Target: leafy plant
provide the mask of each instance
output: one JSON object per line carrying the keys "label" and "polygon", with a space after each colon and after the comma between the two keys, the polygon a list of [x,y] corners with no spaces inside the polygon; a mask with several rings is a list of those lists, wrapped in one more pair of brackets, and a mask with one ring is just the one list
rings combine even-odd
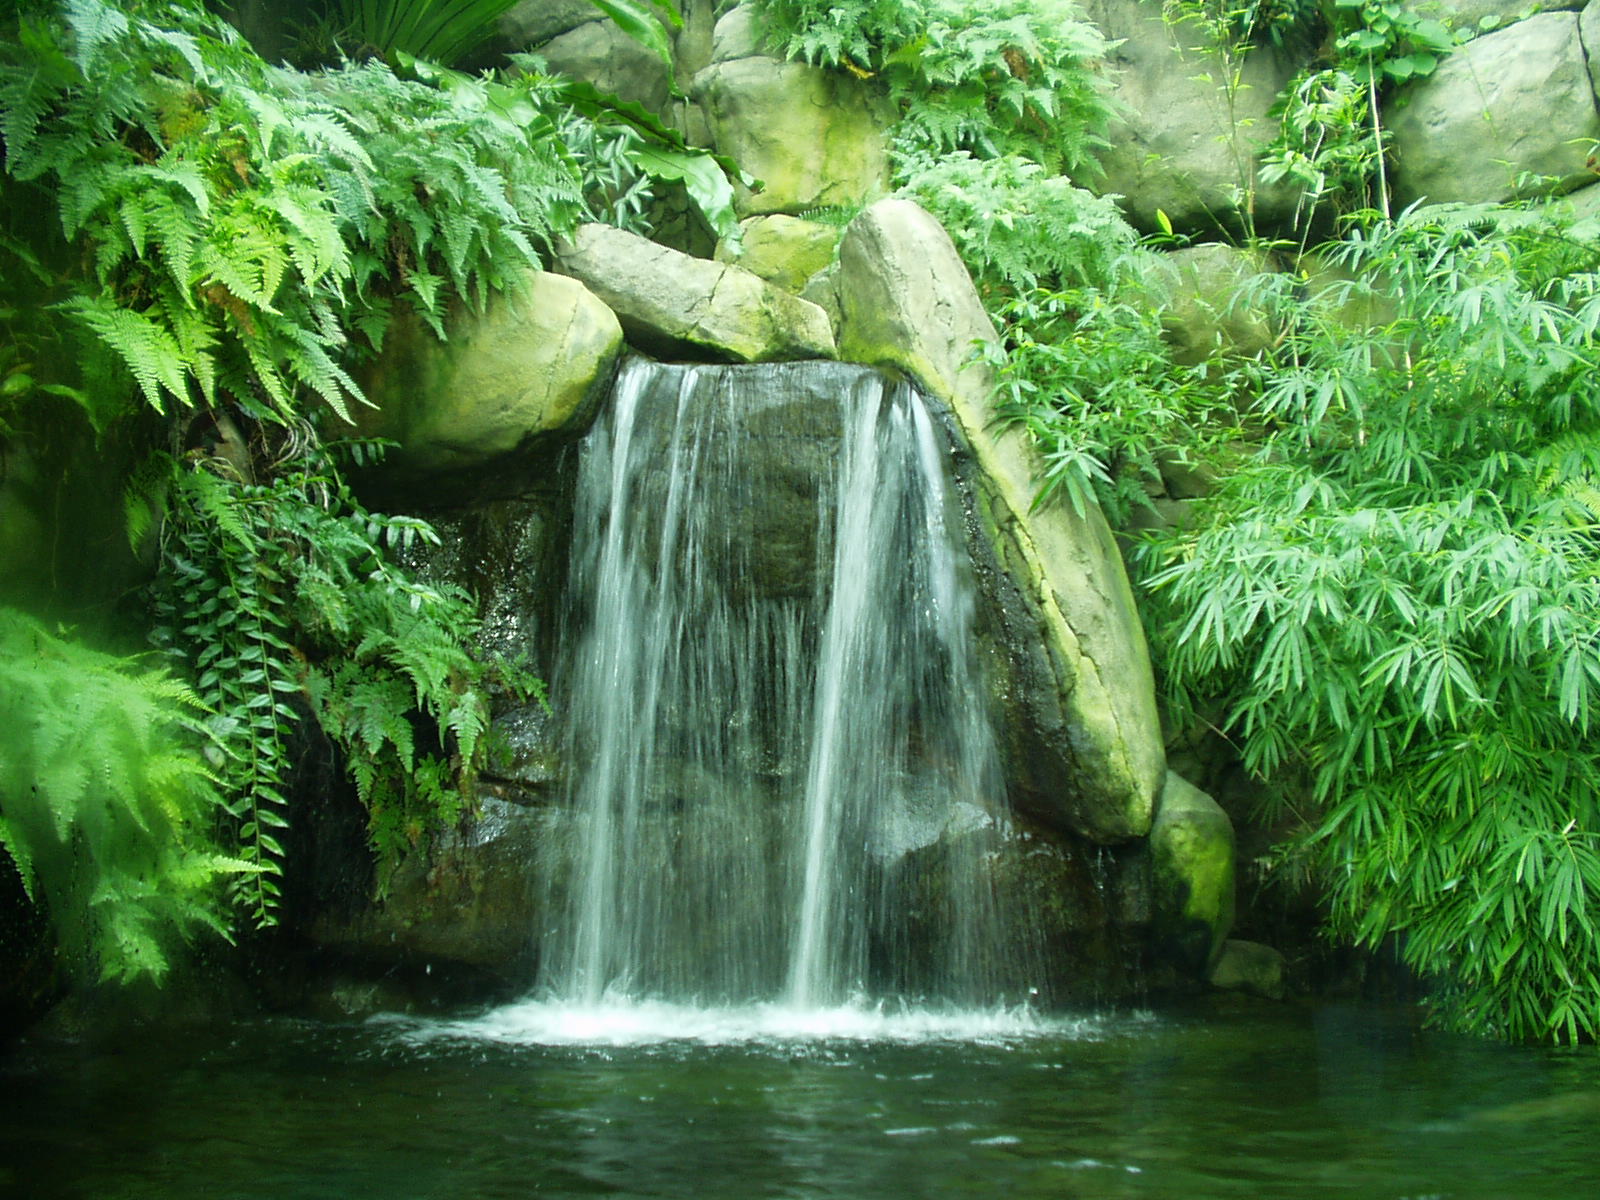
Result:
{"label": "leafy plant", "polygon": [[396,51],[448,65],[462,58],[493,36],[496,20],[516,4],[516,0],[460,0],[454,3],[441,3],[437,0],[343,0],[344,24],[358,47],[389,59]]}
{"label": "leafy plant", "polygon": [[1349,281],[1313,286],[1304,298],[1273,282],[1290,333],[1261,364],[1254,416],[1267,435],[1255,464],[1231,474],[1209,526],[1159,539],[1146,551],[1148,618],[1176,714],[1223,709],[1218,723],[1253,771],[1308,799],[1287,857],[1315,868],[1331,900],[1335,930],[1371,947],[1393,936],[1408,963],[1439,981],[1434,1010],[1449,1025],[1511,1037],[1592,1038],[1599,1032],[1600,791],[1592,728],[1600,709],[1600,606],[1595,479],[1600,468],[1600,406],[1591,385],[1600,312],[1600,242],[1548,215],[1490,208],[1432,207],[1353,231],[1336,252]]}
{"label": "leafy plant", "polygon": [[1280,134],[1264,153],[1259,175],[1265,183],[1291,178],[1305,187],[1305,209],[1326,201],[1341,212],[1370,206],[1388,214],[1389,200],[1385,164],[1386,144],[1380,118],[1380,96],[1386,88],[1431,74],[1456,41],[1447,24],[1391,0],[1334,0],[1326,17],[1332,36],[1326,62],[1301,72],[1285,90],[1272,111],[1280,122]]}
{"label": "leafy plant", "polygon": [[[343,364],[353,331],[373,345],[381,341],[393,296],[400,291],[438,328],[448,287],[478,301],[537,258],[537,244],[574,222],[581,211],[576,179],[540,106],[539,83],[444,90],[399,80],[383,65],[369,64],[315,77],[267,68],[225,27],[194,7],[74,0],[63,25],[23,20],[20,52],[0,69],[0,126],[12,178],[44,184],[59,204],[63,234],[93,247],[89,273],[66,310],[115,352],[152,408],[212,406],[231,396],[265,419],[292,419],[305,388],[342,414],[363,397]],[[172,27],[143,18],[145,10],[160,11]]]}
{"label": "leafy plant", "polygon": [[[163,641],[194,673],[196,691],[214,715],[204,725],[239,855],[234,900],[259,925],[275,918],[288,802],[288,733],[311,713],[345,750],[386,866],[459,809],[480,753],[487,670],[466,649],[476,625],[464,594],[426,585],[395,564],[393,550],[432,534],[419,520],[370,514],[355,501],[308,416],[335,418],[363,399],[347,367],[361,350],[380,346],[394,304],[407,302],[438,330],[452,294],[477,305],[538,261],[539,245],[581,218],[581,173],[556,136],[554,116],[569,113],[538,76],[503,84],[444,74],[427,83],[374,62],[311,75],[269,68],[195,0],[72,0],[55,15],[25,14],[16,44],[0,51],[0,135],[5,139],[6,200],[60,215],[58,246],[79,242],[75,253],[36,259],[50,289],[67,297],[49,311],[91,335],[117,370],[89,371],[81,389],[105,429],[116,397],[133,396],[167,419],[169,446],[203,448],[156,458],[131,492],[130,540],[141,546],[159,530],[164,553],[154,592]],[[186,862],[161,860],[152,869],[182,880]],[[43,888],[61,886],[57,862]]]}
{"label": "leafy plant", "polygon": [[1215,420],[1227,394],[1200,370],[1176,368],[1162,339],[1159,315],[1140,299],[1091,286],[1023,292],[997,309],[1006,331],[1005,345],[988,345],[982,352],[996,372],[996,417],[1021,427],[1035,446],[1043,466],[1034,506],[1065,501],[1081,514],[1098,503],[1114,526],[1124,527],[1140,509],[1150,509],[1152,492],[1159,492],[1161,460],[1184,461],[1210,452],[1231,434],[1231,423]]}
{"label": "leafy plant", "polygon": [[200,750],[219,750],[196,694],[162,668],[96,651],[50,632],[42,623],[14,609],[0,608],[0,843],[16,865],[31,899],[44,908],[68,963],[82,972],[112,980],[164,975],[170,963],[170,937],[205,929],[227,937],[228,923],[219,883],[250,878],[250,865],[222,854],[212,839],[213,822],[225,802]]}
{"label": "leafy plant", "polygon": [[1037,449],[1042,468],[1035,505],[1066,501],[1081,513],[1097,503],[1119,524],[1151,505],[1150,492],[1160,485],[1159,461],[1180,460],[1226,435],[1231,425],[1207,423],[1227,399],[1224,387],[1175,366],[1163,341],[1158,299],[1147,285],[1157,265],[1109,197],[1097,197],[1029,160],[1012,156],[982,160],[961,151],[941,157],[904,150],[897,158],[903,193],[914,197],[940,219],[969,267],[1002,338],[978,351],[994,372],[996,417],[1021,427]]}
{"label": "leafy plant", "polygon": [[[518,0],[334,0],[334,38],[357,50],[393,61],[401,54],[449,67],[464,59],[494,36],[497,19],[514,7]],[[644,45],[671,67],[673,55],[666,28],[682,28],[682,17],[670,0],[590,0],[591,4],[629,36]]]}
{"label": "leafy plant", "polygon": [[395,563],[395,553],[438,538],[423,520],[366,511],[350,491],[332,454],[339,451],[369,462],[381,448],[361,441],[328,448],[302,436],[279,445],[268,477],[254,483],[225,457],[159,460],[130,504],[134,536],[164,514],[165,567],[153,590],[158,642],[194,666],[198,690],[217,715],[215,730],[228,755],[221,767],[242,857],[257,869],[239,882],[239,902],[256,924],[271,924],[277,907],[288,813],[289,736],[308,713],[341,750],[361,801],[367,806],[381,885],[398,860],[464,811],[486,721],[488,685],[494,678],[522,690],[541,686],[510,667],[495,673],[466,650],[479,625],[471,599],[456,588],[427,584]]}
{"label": "leafy plant", "polygon": [[984,286],[1024,292],[1046,281],[1114,288],[1135,273],[1140,260],[1133,254],[1138,237],[1120,214],[1111,198],[1095,196],[1028,159],[1011,156],[984,160],[962,151],[937,156],[921,150],[899,154],[896,172],[903,181],[899,192],[914,198],[940,220]]}
{"label": "leafy plant", "polygon": [[902,116],[893,136],[902,148],[936,154],[964,150],[981,159],[1020,154],[1056,171],[1094,172],[1094,157],[1110,117],[1108,85],[1100,69],[1110,46],[1072,0],[858,0],[838,4],[807,0],[757,0],[756,11],[770,42],[789,58],[845,68],[864,78],[877,78]]}

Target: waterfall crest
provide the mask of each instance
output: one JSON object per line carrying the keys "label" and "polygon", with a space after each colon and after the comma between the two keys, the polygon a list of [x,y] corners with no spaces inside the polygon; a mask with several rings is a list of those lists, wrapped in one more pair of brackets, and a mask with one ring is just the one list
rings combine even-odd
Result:
{"label": "waterfall crest", "polygon": [[915,390],[865,368],[830,363],[692,368],[634,361],[623,370],[609,412],[583,445],[574,533],[570,620],[558,682],[574,771],[561,833],[551,836],[540,875],[552,887],[549,928],[539,932],[541,994],[584,1006],[622,999],[716,1006],[768,1003],[805,1011],[866,1002],[967,1007],[1019,1002],[1027,987],[1015,924],[995,906],[987,865],[1009,827],[985,684],[971,648],[974,600],[944,434]]}

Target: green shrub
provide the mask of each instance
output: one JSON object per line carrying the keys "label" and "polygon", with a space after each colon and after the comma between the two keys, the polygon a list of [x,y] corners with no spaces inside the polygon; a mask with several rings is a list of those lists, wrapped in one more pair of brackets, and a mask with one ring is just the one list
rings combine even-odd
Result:
{"label": "green shrub", "polygon": [[157,642],[197,672],[197,689],[217,717],[213,728],[228,755],[220,766],[241,857],[256,869],[239,882],[237,900],[256,924],[271,924],[278,906],[292,733],[310,715],[339,748],[367,813],[381,892],[394,865],[469,808],[469,786],[481,754],[491,683],[526,692],[543,687],[508,665],[484,663],[467,650],[480,625],[471,598],[455,587],[427,583],[395,563],[396,554],[438,539],[425,521],[367,511],[346,485],[335,452],[371,462],[381,447],[359,442],[323,446],[306,436],[280,442],[269,473],[255,481],[225,458],[157,459],[132,504],[135,537],[159,517],[163,523],[163,568],[152,590]]}
{"label": "green shrub", "polygon": [[849,69],[859,76],[877,79],[902,116],[893,136],[902,148],[936,155],[964,150],[982,159],[1019,154],[1056,171],[1092,172],[1109,118],[1108,83],[1102,72],[1109,45],[1073,0],[857,0],[839,4],[810,0],[758,0],[755,11],[771,45],[790,58]]}
{"label": "green shrub", "polygon": [[1274,280],[1290,335],[1261,365],[1254,415],[1266,435],[1258,460],[1229,478],[1210,524],[1157,541],[1147,554],[1148,623],[1175,714],[1223,706],[1220,724],[1252,771],[1309,800],[1287,856],[1316,870],[1331,901],[1335,931],[1371,947],[1394,936],[1406,961],[1437,980],[1436,1013],[1452,1026],[1517,1038],[1592,1038],[1600,1033],[1600,808],[1593,725],[1600,714],[1600,398],[1593,387],[1600,308],[1600,239],[1548,216],[1487,208],[1432,207],[1352,233],[1336,256],[1352,282],[1324,284],[1299,297]]}
{"label": "green shrub", "polygon": [[204,709],[192,691],[158,666],[96,651],[51,633],[42,623],[13,609],[0,608],[0,844],[18,867],[29,896],[45,910],[70,969],[109,979],[162,976],[169,967],[171,938],[203,928],[226,936],[228,925],[220,882],[250,878],[250,865],[220,853],[211,834],[225,800],[201,750],[221,757]]}
{"label": "green shrub", "polygon": [[[477,304],[539,262],[540,245],[581,218],[584,177],[558,137],[556,119],[574,119],[547,81],[531,76],[506,84],[440,72],[427,84],[373,62],[310,75],[268,67],[196,0],[73,0],[30,9],[0,53],[0,133],[5,145],[4,199],[15,209],[59,215],[59,228],[29,231],[39,245],[5,245],[57,300],[29,345],[62,345],[49,320],[70,322],[105,350],[105,367],[41,385],[21,370],[31,401],[57,394],[82,405],[102,433],[118,413],[143,406],[166,417],[165,444],[130,490],[130,535],[136,547],[159,539],[159,574],[153,589],[162,644],[180,658],[205,706],[227,834],[240,847],[234,901],[257,924],[275,919],[287,807],[289,730],[312,713],[343,750],[368,813],[381,873],[460,810],[481,749],[488,671],[467,649],[477,624],[467,596],[427,585],[395,563],[395,550],[432,534],[422,521],[368,513],[352,496],[318,430],[363,401],[348,366],[381,344],[393,306],[408,303],[439,331],[451,296]],[[156,896],[187,895],[188,859],[155,858],[146,882]],[[42,896],[75,887],[60,860],[32,853]]]}

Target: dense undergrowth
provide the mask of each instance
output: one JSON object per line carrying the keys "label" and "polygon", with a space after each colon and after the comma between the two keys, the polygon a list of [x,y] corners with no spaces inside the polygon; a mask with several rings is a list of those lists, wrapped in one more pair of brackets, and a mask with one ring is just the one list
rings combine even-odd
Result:
{"label": "dense undergrowth", "polygon": [[[434,536],[424,522],[368,512],[345,484],[339,455],[376,456],[382,447],[337,440],[353,407],[365,403],[352,370],[380,347],[396,308],[412,309],[439,333],[452,299],[476,306],[515,281],[615,178],[587,173],[560,133],[581,130],[603,143],[593,103],[569,104],[537,73],[498,80],[370,59],[306,73],[270,66],[198,0],[73,0],[26,4],[0,54],[0,133],[5,145],[3,254],[20,291],[10,311],[0,436],[38,461],[69,440],[85,453],[136,428],[156,431],[128,482],[128,540],[157,567],[150,595],[157,642],[189,683],[83,651],[8,610],[6,619],[35,650],[18,661],[35,701],[29,722],[0,722],[0,836],[45,905],[75,973],[118,977],[164,970],[159,933],[278,917],[292,727],[313,717],[341,749],[367,811],[380,874],[460,813],[483,746],[487,688],[535,686],[518,666],[483,662],[470,648],[477,622],[468,596],[417,578],[395,562],[397,547]],[[102,681],[121,682],[139,726],[75,782],[29,788],[27,772],[54,768]],[[180,838],[134,873],[103,850],[152,828],[143,805],[156,804]],[[222,875],[231,879],[232,917],[211,898]],[[631,145],[643,145],[650,131],[623,117]],[[127,418],[139,408],[160,418],[141,427]]]}

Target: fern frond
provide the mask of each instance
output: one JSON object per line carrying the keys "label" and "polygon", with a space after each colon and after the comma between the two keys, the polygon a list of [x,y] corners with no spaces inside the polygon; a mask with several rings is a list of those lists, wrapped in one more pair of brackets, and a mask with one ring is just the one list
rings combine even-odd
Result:
{"label": "fern frond", "polygon": [[69,301],[66,307],[85,323],[130,371],[151,407],[160,412],[165,412],[163,391],[187,406],[189,399],[185,378],[186,366],[180,347],[169,329],[147,315],[121,307],[108,300],[96,297],[78,296]]}

